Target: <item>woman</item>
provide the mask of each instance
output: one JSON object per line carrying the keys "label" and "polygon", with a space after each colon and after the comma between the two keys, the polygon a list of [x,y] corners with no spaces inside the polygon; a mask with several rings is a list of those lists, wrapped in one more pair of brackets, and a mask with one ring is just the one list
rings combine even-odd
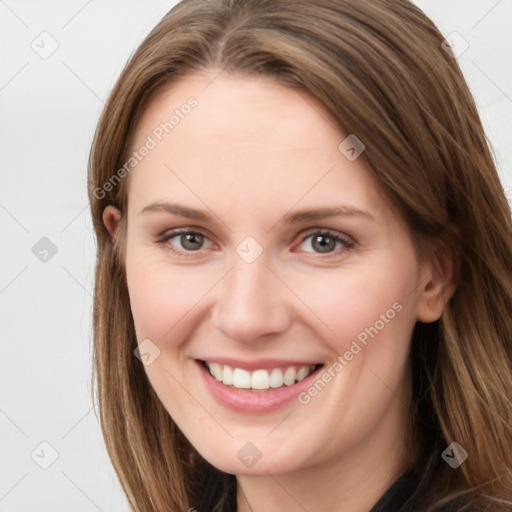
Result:
{"label": "woman", "polygon": [[509,269],[512,253],[510,213],[473,100],[457,64],[436,27],[418,8],[406,1],[319,0],[314,2],[275,0],[185,0],[170,11],[134,53],[113,90],[99,123],[90,156],[89,193],[98,246],[94,322],[95,361],[102,429],[111,459],[133,510],[262,511],[294,510],[398,511],[512,510],[512,375],[512,283]]}

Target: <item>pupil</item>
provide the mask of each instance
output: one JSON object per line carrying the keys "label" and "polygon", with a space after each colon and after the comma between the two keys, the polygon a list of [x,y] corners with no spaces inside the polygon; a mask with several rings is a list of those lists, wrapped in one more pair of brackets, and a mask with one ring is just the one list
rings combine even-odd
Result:
{"label": "pupil", "polygon": [[[197,244],[201,245],[200,244],[202,236],[201,235],[191,234],[182,235],[186,241],[182,244],[185,248],[194,250],[194,249],[198,249]],[[196,244],[195,246],[193,245]]]}
{"label": "pupil", "polygon": [[[321,235],[314,238],[313,244],[314,246],[315,242],[319,244],[319,252],[327,252],[335,248],[331,245],[335,242],[334,241],[333,239],[329,237],[324,235]],[[328,242],[321,242],[321,240],[325,240]]]}

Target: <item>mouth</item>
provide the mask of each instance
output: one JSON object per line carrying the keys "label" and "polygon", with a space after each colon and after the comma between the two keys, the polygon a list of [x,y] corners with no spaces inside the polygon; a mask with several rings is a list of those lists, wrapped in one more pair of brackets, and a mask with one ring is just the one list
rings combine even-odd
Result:
{"label": "mouth", "polygon": [[312,364],[288,365],[279,367],[254,369],[253,371],[213,361],[209,361],[197,360],[210,374],[215,380],[229,388],[253,392],[268,392],[284,388],[288,388],[302,381],[317,371],[324,366],[322,363]]}
{"label": "mouth", "polygon": [[293,404],[300,394],[315,383],[326,364],[306,361],[291,361],[263,359],[258,361],[245,362],[227,358],[219,358],[215,361],[194,359],[195,365],[198,372],[199,381],[203,382],[207,393],[214,398],[219,405],[238,413],[257,415],[269,413],[279,410],[287,405]]}

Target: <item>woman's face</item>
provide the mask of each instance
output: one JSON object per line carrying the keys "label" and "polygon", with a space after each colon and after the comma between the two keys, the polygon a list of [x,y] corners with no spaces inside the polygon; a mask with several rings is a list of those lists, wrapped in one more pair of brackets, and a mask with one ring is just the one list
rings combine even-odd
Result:
{"label": "woman's face", "polygon": [[[409,413],[410,381],[407,358],[414,322],[426,316],[425,298],[430,272],[419,264],[408,229],[381,192],[365,164],[358,141],[339,130],[326,109],[310,95],[263,79],[228,76],[212,72],[187,77],[155,97],[139,123],[132,150],[139,152],[129,178],[126,260],[127,281],[136,332],[149,380],[174,421],[205,459],[224,472],[258,475],[277,474],[346,461],[380,460],[401,447]],[[113,232],[117,219],[113,207],[105,211],[104,220]],[[212,376],[203,362],[208,362],[217,378]],[[361,141],[370,149],[372,140]]]}

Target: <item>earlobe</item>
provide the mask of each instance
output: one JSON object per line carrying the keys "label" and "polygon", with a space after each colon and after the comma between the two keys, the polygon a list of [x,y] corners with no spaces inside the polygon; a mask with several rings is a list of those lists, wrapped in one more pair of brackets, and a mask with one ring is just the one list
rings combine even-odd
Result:
{"label": "earlobe", "polygon": [[109,205],[104,209],[102,217],[103,222],[109,233],[111,237],[113,243],[115,242],[117,230],[122,216],[120,210],[113,206]]}

